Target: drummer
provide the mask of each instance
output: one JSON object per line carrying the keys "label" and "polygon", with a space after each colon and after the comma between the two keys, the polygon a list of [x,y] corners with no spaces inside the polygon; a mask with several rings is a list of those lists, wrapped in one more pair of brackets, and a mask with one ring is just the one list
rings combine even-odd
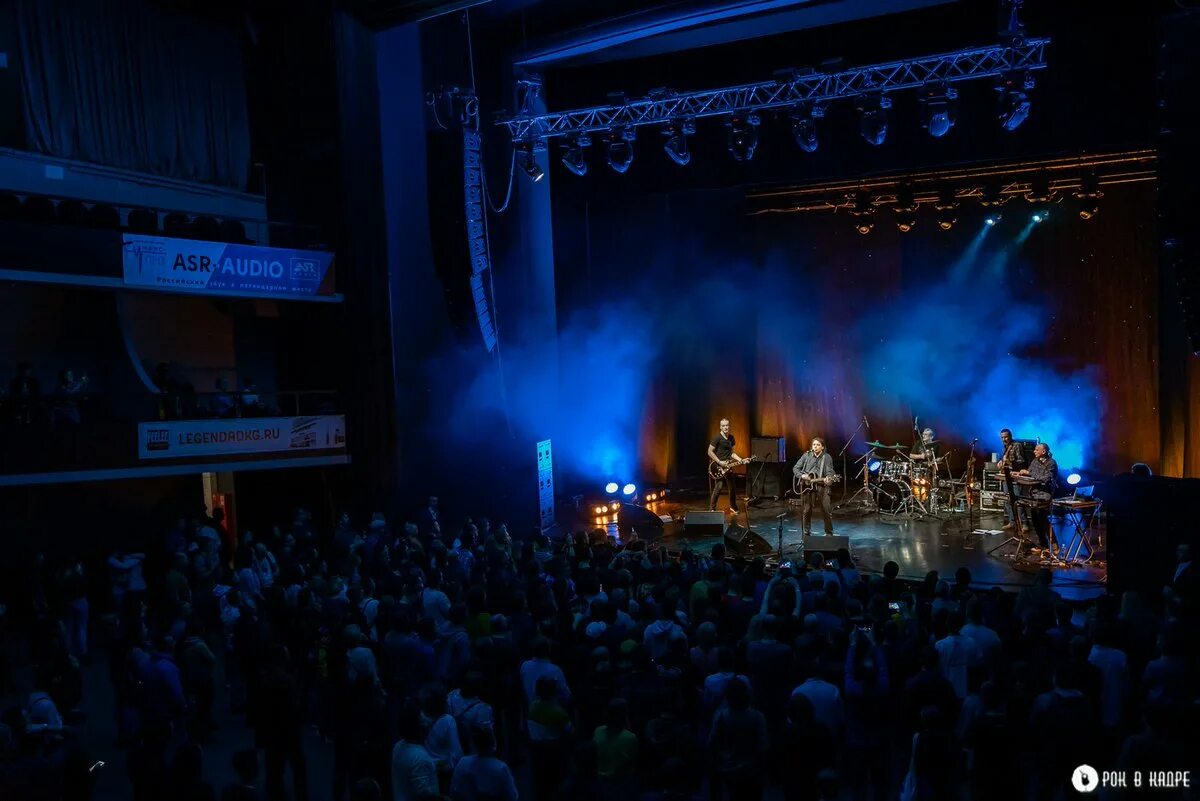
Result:
{"label": "drummer", "polygon": [[936,440],[934,430],[927,427],[921,433],[921,438],[919,442],[915,443],[909,456],[912,460],[926,463],[930,463],[939,458],[941,454],[941,450],[940,443]]}

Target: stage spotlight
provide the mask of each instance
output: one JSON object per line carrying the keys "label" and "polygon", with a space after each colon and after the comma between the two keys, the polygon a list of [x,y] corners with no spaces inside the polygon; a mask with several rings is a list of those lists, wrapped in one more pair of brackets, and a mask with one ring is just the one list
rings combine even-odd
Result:
{"label": "stage spotlight", "polygon": [[605,487],[606,494],[614,494],[618,491],[619,487],[618,482],[608,482]]}
{"label": "stage spotlight", "polygon": [[906,234],[915,227],[918,207],[912,185],[906,184],[900,187],[897,192],[897,201],[893,210],[897,217],[897,229]]}
{"label": "stage spotlight", "polygon": [[1034,176],[1031,180],[1029,189],[1024,194],[1026,200],[1031,203],[1050,203],[1054,198],[1055,193],[1051,186],[1050,176],[1044,172],[1040,172]]}
{"label": "stage spotlight", "polygon": [[603,513],[606,509],[606,507],[605,507],[598,506],[594,508],[594,514],[599,515]]}
{"label": "stage spotlight", "polygon": [[935,203],[938,225],[941,230],[950,230],[957,221],[955,212],[959,204],[954,190],[950,187],[942,187],[939,191],[938,198]]}
{"label": "stage spotlight", "polygon": [[874,226],[874,207],[872,199],[865,190],[859,190],[855,193],[853,205],[850,210],[850,214],[856,218],[855,228],[859,233],[864,235],[870,233]]}
{"label": "stage spotlight", "polygon": [[819,146],[816,118],[824,116],[824,110],[818,106],[808,107],[801,105],[791,116],[793,137],[797,146],[806,153],[812,153],[817,151]]}
{"label": "stage spotlight", "polygon": [[995,226],[1003,217],[999,214],[993,214],[986,217],[984,221],[986,225],[991,226]]}
{"label": "stage spotlight", "polygon": [[588,165],[585,154],[585,148],[589,147],[591,143],[590,137],[583,135],[579,135],[570,139],[563,145],[560,160],[564,167],[577,176],[585,176],[588,170]]}
{"label": "stage spotlight", "polygon": [[998,119],[1003,129],[1010,132],[1016,130],[1029,116],[1031,105],[1027,91],[1033,88],[1034,82],[1030,74],[1022,75],[1009,74],[1001,78],[996,88],[1000,94],[998,102]]}
{"label": "stage spotlight", "polygon": [[884,95],[868,95],[860,97],[857,107],[859,115],[859,131],[864,140],[874,146],[881,146],[886,139],[888,131],[888,110],[892,105],[891,99]]}
{"label": "stage spotlight", "polygon": [[1027,95],[1022,91],[1013,89],[1003,93],[1000,100],[999,120],[1003,129],[1011,132],[1020,126],[1028,117],[1031,105]]}
{"label": "stage spotlight", "polygon": [[610,131],[607,138],[606,156],[609,167],[619,174],[623,174],[627,172],[633,161],[634,157],[633,143],[636,138],[636,133],[633,127]]}
{"label": "stage spotlight", "polygon": [[[535,155],[539,149],[531,142],[521,142],[514,145],[518,164],[522,171],[535,183],[541,181],[545,174],[538,163]],[[543,144],[541,149],[545,149]]]}
{"label": "stage spotlight", "polygon": [[984,185],[980,191],[980,204],[986,208],[992,208],[1002,206],[1008,201],[1009,197],[1004,195],[1002,186],[999,182],[992,181]]}
{"label": "stage spotlight", "polygon": [[748,162],[753,158],[758,142],[758,127],[762,121],[759,115],[752,113],[748,115],[733,115],[727,123],[728,131],[728,150],[736,162]]}
{"label": "stage spotlight", "polygon": [[1049,214],[1048,210],[1040,210],[1033,213],[1031,217],[1032,222],[1036,223],[1040,223],[1044,221],[1048,218]]}
{"label": "stage spotlight", "polygon": [[687,119],[670,123],[665,127],[664,132],[667,138],[663,147],[665,152],[674,163],[680,166],[685,166],[690,162],[691,156],[688,147],[687,137],[695,134],[695,125]]}
{"label": "stage spotlight", "polygon": [[1095,217],[1099,211],[1099,200],[1104,194],[1100,188],[1097,176],[1093,173],[1088,173],[1081,177],[1080,187],[1074,194],[1080,203],[1078,215],[1082,220],[1089,220]]}
{"label": "stage spotlight", "polygon": [[945,86],[939,90],[933,91],[921,98],[922,108],[922,126],[933,138],[941,138],[949,132],[956,122],[956,113],[954,103],[958,95],[957,91],[953,87]]}
{"label": "stage spotlight", "polygon": [[636,492],[636,488],[635,484],[631,483],[626,483],[622,489],[623,494],[626,496],[632,496]]}
{"label": "stage spotlight", "polygon": [[1066,479],[1068,484],[1072,486],[1078,485],[1082,479],[1082,476],[1078,473],[1070,473]]}

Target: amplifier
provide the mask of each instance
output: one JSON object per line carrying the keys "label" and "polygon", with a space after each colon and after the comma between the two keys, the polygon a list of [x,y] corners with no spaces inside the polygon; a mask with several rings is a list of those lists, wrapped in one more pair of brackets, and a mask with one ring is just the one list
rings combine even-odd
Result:
{"label": "amplifier", "polygon": [[998,470],[985,467],[982,476],[982,490],[986,492],[1000,492],[1003,488],[1003,474]]}
{"label": "amplifier", "polygon": [[786,462],[786,443],[784,437],[763,437],[752,437],[751,442],[750,455],[759,457],[761,461],[781,463]]}

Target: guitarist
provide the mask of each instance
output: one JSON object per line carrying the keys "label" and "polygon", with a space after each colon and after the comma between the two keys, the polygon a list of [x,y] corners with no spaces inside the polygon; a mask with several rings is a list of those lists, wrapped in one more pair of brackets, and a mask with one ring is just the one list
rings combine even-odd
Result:
{"label": "guitarist", "polygon": [[[721,418],[719,425],[719,432],[711,441],[707,450],[708,459],[723,468],[728,468],[735,462],[743,461],[734,450],[736,440],[730,432],[730,420]],[[710,500],[710,511],[714,511],[723,486],[728,490],[730,507],[728,511],[738,514],[734,477],[731,471],[727,471],[721,480],[714,480]]]}
{"label": "guitarist", "polygon": [[805,453],[797,462],[793,469],[793,474],[807,484],[801,495],[803,532],[806,537],[811,535],[811,521],[814,505],[819,503],[823,514],[825,535],[833,535],[830,490],[834,468],[832,457],[827,453],[824,440],[816,436],[812,441],[810,451]]}

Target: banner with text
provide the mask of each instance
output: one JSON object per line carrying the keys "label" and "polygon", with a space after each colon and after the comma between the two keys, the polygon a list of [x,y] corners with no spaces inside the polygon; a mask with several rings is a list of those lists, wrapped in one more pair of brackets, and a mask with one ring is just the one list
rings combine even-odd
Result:
{"label": "banner with text", "polygon": [[188,293],[239,296],[267,296],[287,298],[302,298],[306,296],[326,296],[334,294],[333,269],[334,253],[141,235],[128,234],[123,237],[123,276],[125,285]]}
{"label": "banner with text", "polygon": [[335,450],[345,450],[345,418],[341,415],[253,418],[210,420],[162,421],[138,424],[138,450],[140,459],[171,459],[242,454]]}

